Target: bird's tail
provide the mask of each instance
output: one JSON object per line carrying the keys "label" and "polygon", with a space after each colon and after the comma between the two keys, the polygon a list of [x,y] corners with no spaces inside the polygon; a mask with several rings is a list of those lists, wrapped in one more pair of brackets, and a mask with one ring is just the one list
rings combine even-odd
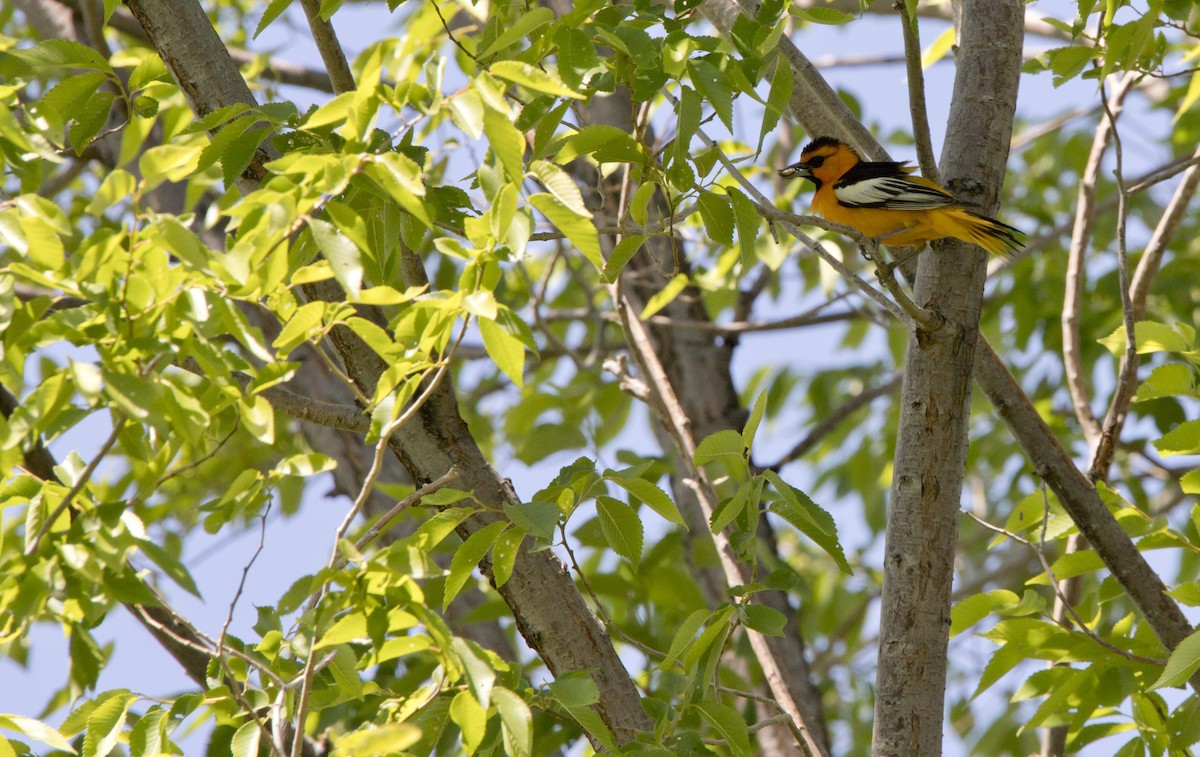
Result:
{"label": "bird's tail", "polygon": [[961,207],[955,220],[959,222],[960,232],[952,235],[961,240],[972,243],[993,254],[1011,258],[1023,248],[1023,233],[1017,229],[993,218],[976,213]]}

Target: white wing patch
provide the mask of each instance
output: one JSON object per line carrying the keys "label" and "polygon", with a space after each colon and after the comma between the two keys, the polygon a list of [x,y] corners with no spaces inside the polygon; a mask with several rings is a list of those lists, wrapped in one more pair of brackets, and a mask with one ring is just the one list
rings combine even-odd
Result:
{"label": "white wing patch", "polygon": [[927,209],[957,205],[953,197],[935,189],[910,181],[903,177],[890,176],[864,179],[843,185],[839,183],[832,189],[840,204],[851,207],[874,207],[904,209]]}

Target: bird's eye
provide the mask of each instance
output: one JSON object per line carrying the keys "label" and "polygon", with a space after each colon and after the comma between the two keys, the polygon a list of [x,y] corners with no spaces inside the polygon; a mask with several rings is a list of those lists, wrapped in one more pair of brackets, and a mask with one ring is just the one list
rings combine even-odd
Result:
{"label": "bird's eye", "polygon": [[823,164],[825,160],[825,156],[815,156],[807,161],[808,166],[811,168],[818,168]]}

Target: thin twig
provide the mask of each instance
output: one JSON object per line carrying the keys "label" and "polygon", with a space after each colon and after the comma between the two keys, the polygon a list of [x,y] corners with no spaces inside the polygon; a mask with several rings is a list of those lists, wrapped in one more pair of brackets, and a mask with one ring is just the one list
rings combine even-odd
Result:
{"label": "thin twig", "polygon": [[113,415],[113,427],[109,436],[101,446],[97,453],[78,476],[76,481],[63,498],[61,502],[45,519],[25,550],[26,556],[36,554],[42,540],[59,517],[71,506],[74,499],[88,483],[99,464],[117,442],[127,416],[123,410],[117,409]]}
{"label": "thin twig", "polygon": [[892,7],[899,13],[902,25],[911,120],[919,163],[924,177],[940,185],[937,163],[934,157],[928,119],[918,25],[915,17],[909,17],[905,0],[896,0]]}
{"label": "thin twig", "polygon": [[840,406],[822,416],[820,421],[798,442],[776,462],[764,467],[764,469],[778,472],[783,466],[800,458],[804,455],[849,417],[878,398],[894,392],[901,385],[903,377],[902,373],[896,373],[878,386],[861,392],[846,401]]}
{"label": "thin twig", "polygon": [[1120,294],[1125,333],[1125,351],[1115,390],[1112,397],[1088,474],[1093,482],[1106,479],[1116,445],[1137,385],[1138,358],[1133,304],[1131,300],[1127,245],[1128,197],[1123,174],[1123,153],[1122,144],[1116,121],[1117,115],[1108,105],[1106,99],[1106,115],[1111,124],[1115,158],[1114,174],[1118,190],[1117,235],[1117,251]]}

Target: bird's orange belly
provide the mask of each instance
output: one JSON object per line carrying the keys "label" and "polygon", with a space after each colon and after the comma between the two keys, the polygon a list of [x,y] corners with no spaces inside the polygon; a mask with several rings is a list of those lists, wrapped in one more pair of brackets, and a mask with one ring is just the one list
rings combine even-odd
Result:
{"label": "bird's orange belly", "polygon": [[926,221],[923,211],[888,210],[869,208],[845,208],[833,200],[817,196],[813,202],[813,210],[827,220],[853,227],[868,237],[883,239],[884,244],[900,246],[918,245],[945,236],[932,231]]}

